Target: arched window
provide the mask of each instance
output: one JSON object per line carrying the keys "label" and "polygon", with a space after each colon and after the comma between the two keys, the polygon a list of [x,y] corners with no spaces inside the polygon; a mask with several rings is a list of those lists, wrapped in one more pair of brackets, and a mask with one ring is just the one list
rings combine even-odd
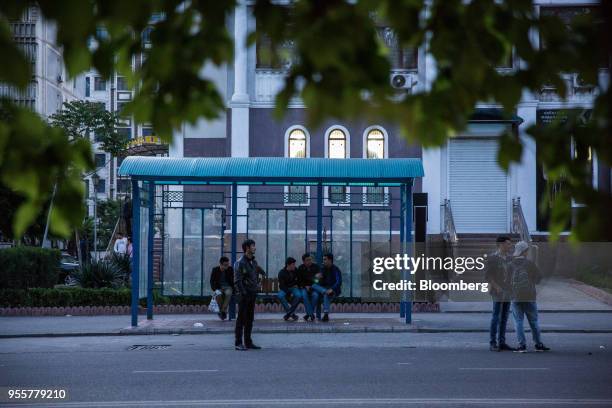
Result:
{"label": "arched window", "polygon": [[[285,151],[286,157],[293,158],[302,158],[309,157],[309,135],[307,130],[298,124],[287,129],[285,136]],[[302,205],[308,203],[308,187],[299,185],[297,186],[285,186],[285,203],[295,205]]]}
{"label": "arched window", "polygon": [[[388,153],[386,145],[386,132],[384,129],[377,126],[368,127],[364,132],[364,157],[368,159],[384,159]],[[385,189],[382,187],[368,187],[364,189],[364,204],[377,205],[383,204],[385,200]]]}
{"label": "arched window", "polygon": [[366,139],[366,148],[367,158],[380,159],[385,158],[385,144],[384,135],[380,129],[374,129],[370,130],[367,134]]}
{"label": "arched window", "polygon": [[293,158],[305,158],[307,149],[307,138],[305,133],[301,128],[296,128],[291,131],[289,135],[288,146],[288,157]]}
{"label": "arched window", "polygon": [[330,133],[328,139],[328,158],[339,158],[343,159],[347,157],[347,150],[346,135],[344,131],[338,128],[334,128]]}
{"label": "arched window", "polygon": [[[327,141],[327,157],[333,159],[344,159],[348,157],[348,149],[347,132],[342,128],[338,127],[334,127],[328,132]],[[344,204],[348,202],[347,190],[346,186],[330,186],[328,189],[328,199],[330,203],[337,204]]]}

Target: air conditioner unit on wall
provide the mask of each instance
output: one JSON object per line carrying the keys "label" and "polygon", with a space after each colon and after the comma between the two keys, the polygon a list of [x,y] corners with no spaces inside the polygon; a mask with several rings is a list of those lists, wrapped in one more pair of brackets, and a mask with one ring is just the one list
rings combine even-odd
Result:
{"label": "air conditioner unit on wall", "polygon": [[573,87],[576,88],[593,88],[593,84],[588,84],[580,74],[577,73],[573,75]]}
{"label": "air conditioner unit on wall", "polygon": [[412,90],[412,88],[416,85],[418,81],[416,79],[414,74],[406,73],[392,73],[391,78],[391,84],[393,88],[398,89]]}

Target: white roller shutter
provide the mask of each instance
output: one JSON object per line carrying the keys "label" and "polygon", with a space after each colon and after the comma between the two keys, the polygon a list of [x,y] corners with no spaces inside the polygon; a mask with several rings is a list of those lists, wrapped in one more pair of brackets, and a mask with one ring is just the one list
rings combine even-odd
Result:
{"label": "white roller shutter", "polygon": [[449,196],[456,228],[459,233],[488,233],[507,232],[509,228],[508,207],[508,185],[507,174],[499,166],[497,162],[498,143],[496,138],[477,138],[452,138],[449,143]]}

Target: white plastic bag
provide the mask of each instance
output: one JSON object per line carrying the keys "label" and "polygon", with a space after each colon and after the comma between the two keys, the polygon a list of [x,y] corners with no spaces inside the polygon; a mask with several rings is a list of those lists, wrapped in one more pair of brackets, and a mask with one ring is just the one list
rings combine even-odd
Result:
{"label": "white plastic bag", "polygon": [[215,297],[213,296],[211,299],[211,301],[208,307],[208,310],[211,312],[217,313],[220,311],[219,306],[217,302]]}

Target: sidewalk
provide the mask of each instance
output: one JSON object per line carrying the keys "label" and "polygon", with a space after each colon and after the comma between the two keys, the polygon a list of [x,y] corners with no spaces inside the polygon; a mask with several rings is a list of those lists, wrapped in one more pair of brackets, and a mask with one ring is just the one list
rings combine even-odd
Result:
{"label": "sidewalk", "polygon": [[[0,338],[23,337],[96,336],[126,335],[175,334],[233,334],[234,321],[220,321],[215,315],[206,315],[160,315],[149,321],[141,316],[138,328],[129,326],[129,316],[96,316],[0,317]],[[257,314],[253,332],[262,333],[346,333],[389,332],[439,333],[448,332],[488,332],[490,315],[483,313],[413,313],[413,324],[407,326],[397,314],[379,313],[359,314],[355,313],[333,314],[329,323],[283,322],[281,314]],[[612,313],[603,312],[593,313],[541,313],[540,324],[543,332],[572,333],[612,333]],[[508,329],[513,332],[513,323],[510,317]]]}

